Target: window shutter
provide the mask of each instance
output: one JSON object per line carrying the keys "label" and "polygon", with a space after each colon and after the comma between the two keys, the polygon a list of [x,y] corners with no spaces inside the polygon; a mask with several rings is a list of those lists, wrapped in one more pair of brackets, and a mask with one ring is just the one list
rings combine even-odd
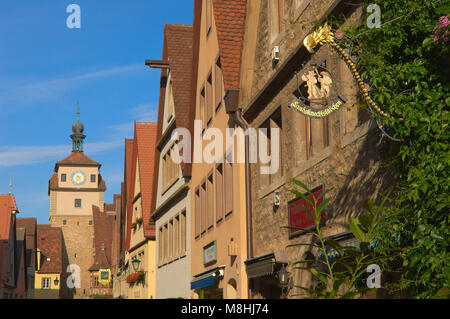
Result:
{"label": "window shutter", "polygon": [[204,86],[201,90],[200,95],[200,119],[202,122],[202,127],[203,129],[206,125],[206,114],[205,105],[205,88]]}
{"label": "window shutter", "polygon": [[200,199],[201,197],[201,204],[202,210],[201,208],[202,213],[201,224],[201,233],[205,232],[207,227],[207,203],[206,188],[206,184],[205,181],[202,185],[200,190],[201,192]]}
{"label": "window shutter", "polygon": [[195,216],[195,237],[197,237],[200,235],[201,229],[201,207],[200,194],[200,190],[197,186],[197,188],[195,192]]}
{"label": "window shutter", "polygon": [[187,234],[186,229],[187,224],[186,223],[186,213],[184,210],[181,215],[181,253],[185,253],[186,251],[186,238]]}
{"label": "window shutter", "polygon": [[221,63],[220,58],[219,58],[216,63],[215,68],[215,109],[217,109],[219,105],[222,101],[223,93],[223,75],[221,67]]}
{"label": "window shutter", "polygon": [[223,204],[224,206],[223,199],[223,181],[224,183],[223,176],[223,164],[219,164],[216,169],[216,179],[215,183],[216,191],[216,207],[217,221],[218,221],[223,218],[224,212],[223,214],[224,209]]}
{"label": "window shutter", "polygon": [[212,81],[212,73],[211,70],[207,80],[206,89],[206,104],[207,102],[206,109],[206,124],[210,123],[209,122],[212,118],[213,108]]}
{"label": "window shutter", "polygon": [[224,162],[225,170],[225,215],[226,215],[232,212],[233,208],[233,168],[231,163]]}
{"label": "window shutter", "polygon": [[208,229],[213,226],[214,220],[214,209],[213,198],[214,194],[213,177],[211,172],[211,174],[207,180],[207,227]]}

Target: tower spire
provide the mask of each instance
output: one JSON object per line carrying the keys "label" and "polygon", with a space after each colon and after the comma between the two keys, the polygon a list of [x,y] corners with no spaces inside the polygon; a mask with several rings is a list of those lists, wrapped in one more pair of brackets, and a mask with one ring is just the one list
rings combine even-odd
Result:
{"label": "tower spire", "polygon": [[77,123],[79,123],[79,118],[80,112],[79,103],[77,100],[77,114],[76,112],[77,116]]}
{"label": "tower spire", "polygon": [[84,126],[80,121],[80,117],[79,119],[80,112],[79,103],[77,100],[77,113],[76,111],[77,116],[76,123],[73,124],[72,128],[73,134],[69,136],[72,138],[72,143],[73,147],[72,152],[83,152],[83,143],[84,139],[86,136],[82,134],[84,130]]}
{"label": "tower spire", "polygon": [[10,176],[9,190],[9,194],[13,193],[12,192],[12,179]]}

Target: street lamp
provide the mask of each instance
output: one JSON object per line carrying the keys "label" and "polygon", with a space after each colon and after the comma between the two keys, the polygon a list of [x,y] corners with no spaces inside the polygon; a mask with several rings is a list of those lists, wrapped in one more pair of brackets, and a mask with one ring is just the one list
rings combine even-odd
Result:
{"label": "street lamp", "polygon": [[59,282],[58,278],[55,278],[54,281],[55,286],[58,286]]}
{"label": "street lamp", "polygon": [[140,262],[142,262],[138,259],[136,258],[132,260],[132,263],[134,271],[137,272],[139,270]]}
{"label": "street lamp", "polygon": [[284,264],[283,264],[281,269],[279,270],[278,275],[280,282],[281,286],[282,284],[283,288],[286,288],[289,284],[290,274],[291,273],[287,271]]}

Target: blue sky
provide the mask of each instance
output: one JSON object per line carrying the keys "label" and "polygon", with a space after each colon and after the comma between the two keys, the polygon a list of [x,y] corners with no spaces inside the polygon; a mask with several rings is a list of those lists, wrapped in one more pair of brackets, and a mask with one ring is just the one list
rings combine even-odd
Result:
{"label": "blue sky", "polygon": [[[89,0],[28,0],[12,1],[0,1],[0,193],[8,193],[10,177],[13,182],[13,190],[20,212],[19,217],[37,217],[39,223],[48,223],[48,181],[52,174],[55,162],[68,156],[71,151],[71,127],[76,119],[76,100],[80,103],[81,121],[85,126],[85,154],[102,164],[101,173],[108,184],[104,202],[112,202],[113,194],[120,193],[120,183],[123,179],[124,139],[133,137],[133,121],[156,121],[160,71],[144,66],[145,59],[160,59],[162,52],[163,30],[165,23],[192,24],[193,1],[170,0],[166,1],[142,0],[123,1]],[[66,25],[67,14],[66,9],[73,2],[81,7],[81,29],[69,29]]]}

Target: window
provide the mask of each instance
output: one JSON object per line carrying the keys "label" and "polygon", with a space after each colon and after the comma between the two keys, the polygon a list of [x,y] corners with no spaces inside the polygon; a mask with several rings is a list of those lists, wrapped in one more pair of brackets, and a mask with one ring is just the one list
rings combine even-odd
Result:
{"label": "window", "polygon": [[224,176],[225,206],[225,216],[226,216],[232,213],[233,209],[233,188],[234,190],[233,183],[233,168],[232,163],[229,163],[225,161],[224,164]]}
{"label": "window", "polygon": [[99,276],[95,275],[93,277],[93,287],[98,287],[99,285],[98,277]]}
{"label": "window", "polygon": [[212,82],[212,72],[211,70],[207,78],[206,87],[206,111],[205,118],[207,127],[210,123],[212,119],[213,111],[213,101]]}
{"label": "window", "polygon": [[91,220],[89,220],[89,225],[90,227],[93,223],[93,221]]}
{"label": "window", "polygon": [[212,5],[211,0],[206,0],[206,33],[208,37],[209,35],[211,30],[212,24]]}
{"label": "window", "polygon": [[202,234],[206,232],[206,231],[207,225],[206,227],[207,221],[207,205],[206,186],[206,182],[204,181],[200,188],[201,206],[201,232]]}
{"label": "window", "polygon": [[63,220],[63,225],[66,225],[67,223],[67,221],[65,220]]}
{"label": "window", "polygon": [[169,225],[165,224],[163,230],[163,237],[164,241],[163,252],[163,260],[166,261],[168,260],[169,241],[168,238],[168,226]]}
{"label": "window", "polygon": [[168,241],[169,247],[169,256],[168,254],[169,259],[173,258],[174,256],[174,238],[173,229],[174,223],[172,218],[169,222],[168,231],[169,243]]}
{"label": "window", "polygon": [[216,189],[215,194],[216,192],[216,221],[219,222],[221,221],[224,215],[224,211],[223,190],[223,164],[219,164],[216,168],[216,174],[215,178],[216,186],[215,184]]}
{"label": "window", "polygon": [[[297,162],[303,158],[304,160],[308,160],[312,157],[321,153],[325,148],[329,146],[330,141],[329,124],[329,117],[319,118],[313,118],[303,115],[298,114],[294,116],[294,121],[297,122],[295,126],[296,133],[299,137],[295,144],[296,149],[305,149],[305,155],[298,154]],[[302,95],[307,97],[306,86],[301,85],[299,88],[292,93],[298,98],[301,96],[299,92],[300,90]],[[315,102],[307,102],[311,105]],[[303,124],[298,122],[303,121]]]}
{"label": "window", "polygon": [[220,57],[219,57],[216,62],[215,67],[215,79],[214,83],[215,87],[214,89],[215,93],[215,101],[214,103],[216,112],[219,109],[222,104],[223,92],[223,76]]}
{"label": "window", "polygon": [[200,119],[202,122],[202,128],[204,129],[206,125],[206,118],[205,114],[206,110],[205,111],[206,105],[206,100],[205,91],[205,87],[203,86],[200,92]]}
{"label": "window", "polygon": [[195,238],[197,238],[200,236],[201,228],[201,209],[200,190],[198,186],[197,189],[195,191],[195,200],[194,204],[195,220]]}
{"label": "window", "polygon": [[163,173],[162,171],[163,176],[162,181],[163,179],[163,189],[166,190],[176,181],[179,175],[179,170],[178,165],[174,160],[176,150],[175,149],[176,144],[174,143],[169,149],[163,157]]}
{"label": "window", "polygon": [[174,257],[175,257],[179,256],[180,252],[180,215],[176,215],[174,219]]}
{"label": "window", "polygon": [[163,229],[161,226],[159,229],[159,241],[158,252],[158,256],[159,264],[162,264],[163,262],[163,252],[164,242]]}
{"label": "window", "polygon": [[[283,175],[284,168],[283,165],[283,140],[282,121],[282,117],[281,106],[260,126],[260,129],[265,129],[266,131],[265,133],[264,130],[259,131],[266,135],[267,141],[267,155],[271,157],[270,162],[265,165],[266,166],[271,165],[275,157],[278,157],[278,161],[279,165],[278,169],[275,173],[267,174],[260,174],[260,177],[262,184],[270,184]],[[273,141],[272,130],[275,130],[278,129],[279,134],[278,149],[278,153],[276,149],[272,149],[272,143],[276,142]]]}
{"label": "window", "polygon": [[90,177],[91,183],[95,183],[96,181],[96,175],[95,174],[91,174]]}
{"label": "window", "polygon": [[172,80],[170,80],[169,85],[168,102],[167,121],[168,122],[172,119],[173,115],[174,105],[173,91],[173,87]]}
{"label": "window", "polygon": [[207,179],[206,192],[206,198],[207,196],[206,203],[207,225],[207,229],[209,229],[213,227],[214,221],[214,206],[213,202],[214,192],[213,180],[213,176],[212,172],[211,172]]}
{"label": "window", "polygon": [[61,182],[66,182],[67,179],[67,175],[65,174],[61,174]]}
{"label": "window", "polygon": [[180,216],[181,218],[181,222],[180,220],[181,226],[181,252],[183,255],[186,251],[186,243],[187,237],[186,239],[187,234],[186,223],[186,213],[187,212],[183,211]]}
{"label": "window", "polygon": [[325,147],[329,145],[328,117],[321,119],[311,119],[310,117],[306,117],[306,130],[305,134],[307,143],[306,144],[306,154],[308,159],[316,154],[319,154]]}
{"label": "window", "polygon": [[77,208],[81,208],[81,199],[75,199],[74,207],[75,206]]}
{"label": "window", "polygon": [[269,0],[270,28],[270,41],[273,42],[278,36],[281,33],[283,25],[283,0]]}
{"label": "window", "polygon": [[146,252],[142,251],[138,253],[138,258],[141,262],[140,265],[140,269],[146,269],[145,258],[144,258],[145,253]]}
{"label": "window", "polygon": [[42,289],[50,289],[51,287],[51,278],[47,277],[43,277],[45,278],[42,278]]}

